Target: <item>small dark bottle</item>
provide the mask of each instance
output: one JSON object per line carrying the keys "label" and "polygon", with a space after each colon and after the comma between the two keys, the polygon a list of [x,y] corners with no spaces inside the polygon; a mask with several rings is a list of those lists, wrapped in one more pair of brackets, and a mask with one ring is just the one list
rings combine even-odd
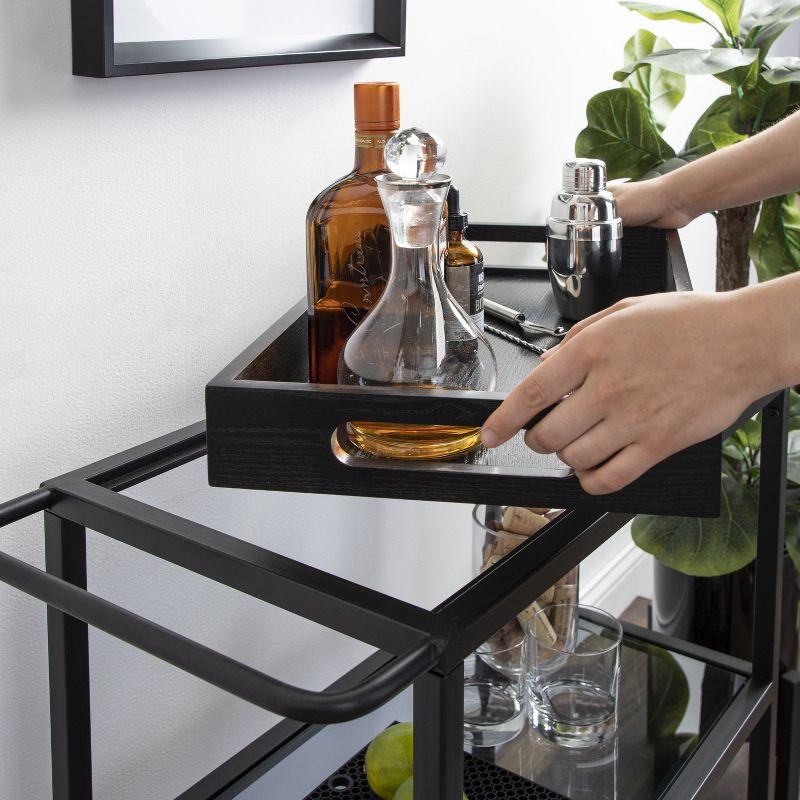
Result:
{"label": "small dark bottle", "polygon": [[482,331],[484,327],[484,264],[482,252],[475,244],[465,238],[465,232],[468,226],[468,215],[461,211],[459,192],[455,186],[451,186],[447,199],[448,215],[448,237],[445,264],[445,282],[449,291],[472,319],[477,328]]}

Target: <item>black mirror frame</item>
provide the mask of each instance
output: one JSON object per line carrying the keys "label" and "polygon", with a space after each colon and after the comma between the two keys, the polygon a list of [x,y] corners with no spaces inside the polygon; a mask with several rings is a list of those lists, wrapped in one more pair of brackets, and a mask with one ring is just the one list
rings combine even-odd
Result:
{"label": "black mirror frame", "polygon": [[241,46],[253,40],[231,39],[182,40],[158,42],[114,43],[113,0],[71,0],[73,75],[100,78],[217,69],[400,56],[405,55],[406,0],[374,0],[374,28],[372,33],[350,34],[321,37],[311,43],[304,41],[302,50],[256,53],[236,55],[236,42]]}

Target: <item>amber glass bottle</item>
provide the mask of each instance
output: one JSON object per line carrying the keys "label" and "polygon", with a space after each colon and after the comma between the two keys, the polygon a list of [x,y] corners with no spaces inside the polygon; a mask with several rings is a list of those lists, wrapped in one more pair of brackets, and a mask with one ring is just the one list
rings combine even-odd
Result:
{"label": "amber glass bottle", "polygon": [[447,288],[471,318],[479,330],[484,330],[484,262],[482,253],[479,248],[465,237],[465,232],[468,226],[468,218],[466,213],[461,211],[459,191],[455,186],[451,186],[448,195],[448,238],[444,272]]}
{"label": "amber glass bottle", "polygon": [[387,172],[383,152],[385,142],[399,127],[399,85],[395,83],[359,83],[354,86],[355,114],[355,162],[353,170],[324,190],[313,202],[308,211],[306,228],[308,292],[310,381],[321,383],[336,383],[339,357],[345,342],[379,299],[389,277],[391,261],[391,244],[387,218],[375,181],[376,176]]}

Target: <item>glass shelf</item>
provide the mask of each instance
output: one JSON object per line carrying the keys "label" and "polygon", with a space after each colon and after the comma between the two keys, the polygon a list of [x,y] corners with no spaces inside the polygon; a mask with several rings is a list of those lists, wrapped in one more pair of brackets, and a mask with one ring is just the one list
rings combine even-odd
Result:
{"label": "glass shelf", "polygon": [[124,495],[246,541],[334,575],[429,610],[443,602],[471,580],[472,505],[325,495],[297,494],[210,487],[207,482],[207,459],[203,456],[122,491]]}
{"label": "glass shelf", "polygon": [[575,800],[657,800],[741,687],[744,679],[734,673],[626,636],[623,649],[617,734],[613,741],[585,749],[570,750],[547,741],[537,731],[526,729],[521,736],[498,751],[474,752],[478,756]]}
{"label": "glass shelf", "polygon": [[[595,747],[572,750],[552,744],[527,727],[518,738],[497,748],[472,750],[473,755],[573,800],[658,800],[744,683],[740,675],[626,636],[623,647],[618,732],[612,741]],[[363,748],[378,732],[395,720],[411,719],[411,694],[409,690],[378,711],[358,721],[327,727],[281,761],[280,766],[256,781],[238,795],[239,800],[260,800],[279,796],[288,800],[300,800],[338,771],[337,766]],[[347,800],[348,791],[335,795]],[[495,800],[506,800],[501,793]],[[322,767],[317,773],[312,765]]]}

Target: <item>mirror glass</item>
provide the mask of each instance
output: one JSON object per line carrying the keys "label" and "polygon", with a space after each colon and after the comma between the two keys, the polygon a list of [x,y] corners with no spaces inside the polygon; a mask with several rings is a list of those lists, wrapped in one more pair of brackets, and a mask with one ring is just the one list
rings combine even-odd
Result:
{"label": "mirror glass", "polygon": [[260,40],[262,48],[280,50],[291,49],[303,41],[346,35],[372,33],[374,17],[374,0],[296,0],[290,3],[277,0],[114,0],[114,43],[157,42],[208,39],[237,39]]}

